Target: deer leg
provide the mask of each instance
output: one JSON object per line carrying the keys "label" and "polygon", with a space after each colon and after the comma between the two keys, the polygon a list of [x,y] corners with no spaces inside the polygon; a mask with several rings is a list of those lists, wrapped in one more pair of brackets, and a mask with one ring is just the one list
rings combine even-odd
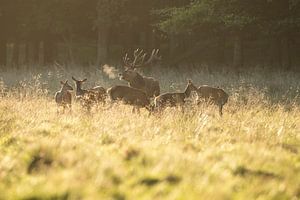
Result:
{"label": "deer leg", "polygon": [[156,108],[155,111],[155,113],[159,116],[157,117],[161,117],[163,113],[163,111],[164,111],[166,107],[164,106],[160,106]]}
{"label": "deer leg", "polygon": [[99,99],[98,98],[95,104],[96,104],[96,109],[99,110],[99,109],[101,105],[100,106],[101,103]]}
{"label": "deer leg", "polygon": [[149,111],[148,117],[150,117],[152,115],[152,111],[151,110],[147,110]]}
{"label": "deer leg", "polygon": [[107,108],[104,108],[104,110],[108,110],[112,108],[114,103],[112,102],[111,101]]}
{"label": "deer leg", "polygon": [[90,113],[91,111],[91,105],[89,103],[87,106],[87,112]]}
{"label": "deer leg", "polygon": [[63,113],[62,111],[63,115],[65,113],[66,105],[63,105]]}
{"label": "deer leg", "polygon": [[185,104],[184,106],[185,102],[181,102],[179,105],[180,108],[183,115],[185,112]]}
{"label": "deer leg", "polygon": [[165,108],[163,107],[158,107],[155,112],[159,114],[157,115],[162,115]]}
{"label": "deer leg", "polygon": [[136,109],[135,105],[132,110],[133,115],[134,114],[136,110]]}
{"label": "deer leg", "polygon": [[185,108],[183,104],[181,107],[181,111],[183,115],[185,112]]}
{"label": "deer leg", "polygon": [[144,107],[149,111],[148,117],[149,117],[153,114],[151,113],[154,112],[154,107],[152,107],[151,105],[149,106]]}
{"label": "deer leg", "polygon": [[69,104],[69,113],[72,113],[72,106],[73,105]]}
{"label": "deer leg", "polygon": [[221,103],[219,106],[219,113],[221,117],[223,115],[222,108],[223,110],[223,105]]}

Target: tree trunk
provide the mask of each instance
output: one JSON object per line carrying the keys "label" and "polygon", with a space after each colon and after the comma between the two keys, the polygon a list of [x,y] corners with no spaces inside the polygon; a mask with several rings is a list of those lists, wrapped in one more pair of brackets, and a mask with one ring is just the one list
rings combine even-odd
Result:
{"label": "tree trunk", "polygon": [[[5,65],[5,61],[6,49],[5,50],[6,46],[5,48],[6,44],[5,46],[5,41],[0,38],[0,65]],[[0,36],[1,38],[1,34]]]}
{"label": "tree trunk", "polygon": [[38,60],[39,66],[43,66],[45,62],[44,61],[45,56],[44,51],[44,42],[42,41],[39,42],[38,53]]}
{"label": "tree trunk", "polygon": [[282,61],[281,65],[284,69],[289,70],[291,69],[291,65],[290,48],[290,44],[289,39],[288,37],[284,37],[283,39],[282,37],[281,44],[281,61]]}
{"label": "tree trunk", "polygon": [[68,49],[69,65],[72,66],[74,65],[75,61],[73,43],[73,34],[72,30],[69,30],[68,33],[68,38],[65,39],[66,44]]}
{"label": "tree trunk", "polygon": [[33,42],[29,42],[28,45],[28,61],[29,65],[33,65],[35,61],[35,47]]}
{"label": "tree trunk", "polygon": [[216,57],[217,55],[216,61],[217,59],[217,64],[227,65],[226,64],[226,38],[225,36],[220,38],[219,37],[218,44],[217,53]]}
{"label": "tree trunk", "polygon": [[243,43],[242,38],[239,34],[234,37],[234,42],[233,63],[234,68],[238,70],[239,69],[243,67]]}
{"label": "tree trunk", "polygon": [[139,46],[141,46],[143,48],[147,47],[147,35],[145,31],[141,31],[140,33],[140,37]]}
{"label": "tree trunk", "polygon": [[23,67],[25,65],[26,59],[26,45],[25,43],[21,43],[17,46],[19,47],[18,50],[18,65],[19,67]]}
{"label": "tree trunk", "polygon": [[278,68],[281,64],[281,53],[280,51],[281,47],[280,40],[276,37],[272,37],[269,42],[269,46],[268,50],[269,52],[267,65],[272,69],[273,68]]}
{"label": "tree trunk", "polygon": [[48,36],[47,39],[47,41],[45,41],[45,63],[53,63],[57,57],[55,53],[56,51],[57,53],[56,45],[56,41],[51,37],[53,36]]}
{"label": "tree trunk", "polygon": [[156,42],[155,33],[150,29],[147,33],[147,40],[148,42],[147,47],[148,49],[161,48],[157,46],[156,47]]}
{"label": "tree trunk", "polygon": [[177,39],[176,35],[171,33],[169,37],[169,59],[170,59],[174,58],[176,54],[177,42],[176,37]]}
{"label": "tree trunk", "polygon": [[127,30],[123,32],[124,36],[122,36],[122,38],[124,42],[122,46],[123,46],[123,51],[128,52],[130,52],[133,48],[134,41],[133,37],[134,39],[133,29],[134,27],[130,25],[129,24],[128,28],[125,29]]}
{"label": "tree trunk", "polygon": [[64,41],[67,48],[68,64],[69,62],[70,66],[73,66],[75,62],[74,58],[73,43],[73,35],[71,30],[69,30],[68,33],[68,37],[64,37]]}
{"label": "tree trunk", "polygon": [[6,64],[7,68],[11,68],[13,65],[14,51],[14,47],[15,47],[14,43],[7,43],[6,46]]}
{"label": "tree trunk", "polygon": [[105,64],[103,63],[107,62],[108,52],[108,32],[109,34],[108,27],[104,27],[98,28],[98,33],[97,50],[97,57],[96,64],[98,65]]}
{"label": "tree trunk", "polygon": [[73,45],[72,41],[70,41],[67,43],[68,55],[69,59],[69,63],[72,65],[74,65],[75,62],[74,57],[73,49]]}

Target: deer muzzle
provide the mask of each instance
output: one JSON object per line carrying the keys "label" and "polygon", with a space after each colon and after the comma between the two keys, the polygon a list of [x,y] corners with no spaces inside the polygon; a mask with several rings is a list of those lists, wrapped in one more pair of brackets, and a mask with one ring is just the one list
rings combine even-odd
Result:
{"label": "deer muzzle", "polygon": [[121,73],[119,73],[118,76],[120,80],[124,80],[123,74]]}

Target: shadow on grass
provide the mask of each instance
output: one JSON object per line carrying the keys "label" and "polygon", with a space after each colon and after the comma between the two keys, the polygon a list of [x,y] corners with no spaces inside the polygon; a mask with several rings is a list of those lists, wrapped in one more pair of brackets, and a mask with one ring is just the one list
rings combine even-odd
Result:
{"label": "shadow on grass", "polygon": [[149,187],[154,186],[160,183],[165,182],[171,185],[175,185],[179,183],[181,181],[181,177],[180,177],[176,175],[171,174],[162,179],[157,178],[153,177],[148,177],[142,178],[139,182],[140,185],[145,185]]}
{"label": "shadow on grass", "polygon": [[252,176],[264,178],[278,179],[282,179],[282,177],[278,175],[271,172],[269,172],[261,170],[254,170],[247,168],[243,166],[238,166],[237,168],[233,170],[233,175],[238,176],[246,177],[247,176]]}
{"label": "shadow on grass", "polygon": [[292,153],[297,154],[299,153],[299,150],[300,146],[296,145],[286,144],[282,144],[281,147],[282,148],[285,150],[286,150]]}

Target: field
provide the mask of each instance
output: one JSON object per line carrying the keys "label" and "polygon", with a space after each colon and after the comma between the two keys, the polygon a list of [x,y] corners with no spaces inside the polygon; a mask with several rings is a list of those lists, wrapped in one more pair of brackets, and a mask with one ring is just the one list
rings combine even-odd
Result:
{"label": "field", "polygon": [[183,90],[187,78],[191,78],[197,85],[206,84],[223,87],[230,95],[229,102],[225,105],[223,118],[219,116],[216,107],[205,105],[198,107],[187,105],[188,111],[184,114],[175,109],[167,109],[162,116],[149,116],[145,110],[140,115],[131,113],[131,107],[120,105],[107,110],[103,108],[95,109],[89,114],[83,112],[79,104],[75,103],[71,114],[57,115],[53,95],[59,88],[59,80],[71,79],[71,74],[81,78],[88,77],[90,85],[100,84],[106,87],[123,83],[115,79],[110,80],[98,70],[90,69],[71,71],[56,69],[45,70],[23,73],[18,71],[1,72],[0,101],[0,199],[114,199],[118,200],[133,199],[267,199],[300,199],[300,75],[296,73],[255,70],[237,74],[222,71],[211,73],[207,70],[180,71],[170,70],[147,72],[151,75],[159,79],[164,91]]}

